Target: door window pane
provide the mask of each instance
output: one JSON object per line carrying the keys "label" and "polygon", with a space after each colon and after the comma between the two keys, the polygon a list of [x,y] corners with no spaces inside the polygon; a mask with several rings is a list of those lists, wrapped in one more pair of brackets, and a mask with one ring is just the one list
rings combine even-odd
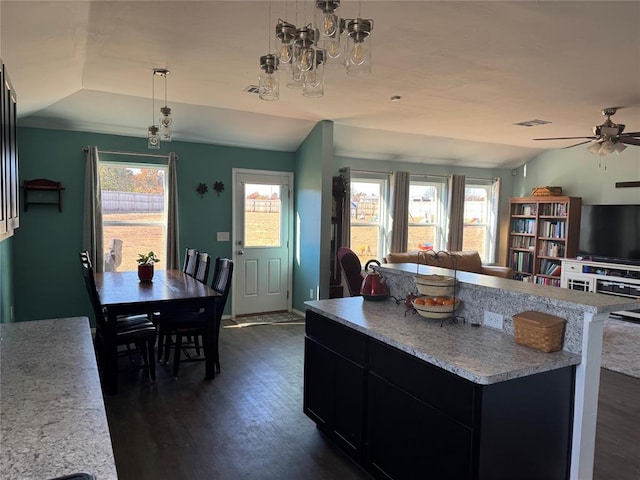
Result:
{"label": "door window pane", "polygon": [[281,246],[281,224],[282,220],[281,213],[281,199],[280,195],[281,185],[249,184],[244,184],[245,198],[245,224],[244,228],[245,236],[245,247],[277,247]]}
{"label": "door window pane", "polygon": [[[102,202],[104,249],[105,259],[112,258],[110,250],[114,240],[121,240],[121,252],[115,252],[117,260],[112,266],[118,271],[127,271],[136,270],[138,254],[153,251],[164,262],[166,251],[166,201],[165,188],[166,166],[143,166],[118,163],[100,162],[100,175]],[[105,265],[105,270],[112,269]]]}

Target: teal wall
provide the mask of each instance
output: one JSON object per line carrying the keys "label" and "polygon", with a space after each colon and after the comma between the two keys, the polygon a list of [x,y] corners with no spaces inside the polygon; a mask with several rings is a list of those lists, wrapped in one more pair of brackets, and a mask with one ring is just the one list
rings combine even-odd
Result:
{"label": "teal wall", "polygon": [[301,145],[297,152],[297,161],[295,173],[296,190],[295,195],[296,210],[295,219],[297,235],[294,253],[294,273],[293,308],[299,311],[304,311],[304,302],[311,299],[328,298],[329,278],[329,263],[328,258],[330,250],[331,173],[327,167],[328,159],[332,159],[333,122],[324,121],[317,124]]}
{"label": "teal wall", "polygon": [[0,242],[0,323],[6,323],[12,321],[11,313],[11,309],[14,304],[13,291],[13,271],[12,252],[13,236]]}
{"label": "teal wall", "polygon": [[[47,178],[62,182],[64,188],[62,213],[51,207],[32,206],[28,212],[21,211],[20,226],[13,239],[13,265],[20,266],[14,269],[15,318],[19,321],[77,315],[87,315],[91,309],[83,284],[77,253],[82,249],[82,229],[85,159],[82,147],[95,144],[99,149],[146,153],[146,139],[140,138],[42,129],[20,128],[18,134],[20,158],[20,182],[25,179]],[[232,230],[232,168],[243,168],[292,172],[295,164],[295,153],[279,152],[182,142],[171,142],[155,153],[176,152],[179,157],[177,165],[179,198],[180,248],[194,246],[214,256],[231,256],[231,242],[217,242],[215,232]],[[4,267],[5,257],[11,257],[11,246],[5,241],[0,244],[0,265]],[[194,189],[201,182],[209,184],[209,192],[202,199]],[[222,181],[226,188],[219,197],[211,188],[214,181]],[[5,284],[4,268],[0,280],[0,290],[3,300],[10,290]],[[110,156],[102,155],[110,160],[141,161],[139,157]]]}

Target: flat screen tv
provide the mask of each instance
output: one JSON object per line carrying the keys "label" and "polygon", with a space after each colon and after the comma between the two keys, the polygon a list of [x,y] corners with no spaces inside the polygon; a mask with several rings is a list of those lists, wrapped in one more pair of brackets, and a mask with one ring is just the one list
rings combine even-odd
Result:
{"label": "flat screen tv", "polygon": [[581,213],[581,224],[579,242],[579,255],[595,261],[607,261],[632,264],[640,264],[640,205],[583,205]]}

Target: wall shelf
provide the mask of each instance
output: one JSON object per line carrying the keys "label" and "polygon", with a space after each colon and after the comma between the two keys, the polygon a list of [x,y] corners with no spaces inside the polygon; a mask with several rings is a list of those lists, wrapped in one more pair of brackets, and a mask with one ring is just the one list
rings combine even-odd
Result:
{"label": "wall shelf", "polygon": [[[62,198],[61,193],[65,188],[61,186],[61,183],[52,180],[44,179],[36,179],[32,180],[24,180],[22,188],[23,189],[24,209],[27,213],[29,205],[50,205],[58,207],[59,212],[62,212]],[[58,194],[54,199],[45,201],[41,199],[45,196],[38,196],[36,200],[33,199],[29,200],[29,192],[39,192],[50,192]]]}

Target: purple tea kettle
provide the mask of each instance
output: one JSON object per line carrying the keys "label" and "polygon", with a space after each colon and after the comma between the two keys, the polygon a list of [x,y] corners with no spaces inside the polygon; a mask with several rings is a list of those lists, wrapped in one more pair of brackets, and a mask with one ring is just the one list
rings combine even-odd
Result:
{"label": "purple tea kettle", "polygon": [[390,291],[388,286],[380,274],[380,273],[369,267],[372,263],[380,266],[380,261],[373,259],[367,262],[364,269],[366,274],[361,285],[360,294],[367,300],[386,300],[390,295]]}

